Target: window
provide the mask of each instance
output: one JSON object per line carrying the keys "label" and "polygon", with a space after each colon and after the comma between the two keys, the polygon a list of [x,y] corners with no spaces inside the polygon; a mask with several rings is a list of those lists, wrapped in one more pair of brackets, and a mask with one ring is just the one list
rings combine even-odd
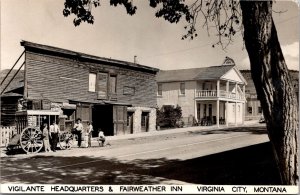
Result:
{"label": "window", "polygon": [[185,83],[180,83],[180,95],[185,95]]}
{"label": "window", "polygon": [[100,72],[97,75],[97,84],[96,82],[97,88],[97,99],[107,99],[108,87],[108,73],[104,73]]}
{"label": "window", "polygon": [[248,107],[248,113],[251,113],[252,115],[252,107]]}
{"label": "window", "polygon": [[110,75],[110,80],[109,78],[110,84],[110,91],[112,94],[116,94],[116,90],[117,92],[116,88],[116,84],[117,76],[115,75]]}
{"label": "window", "polygon": [[262,108],[260,107],[258,107],[258,113],[262,113]]}
{"label": "window", "polygon": [[157,94],[160,96],[162,96],[162,84],[158,84],[158,90]]}
{"label": "window", "polygon": [[91,92],[95,92],[96,90],[96,74],[93,73],[89,73],[89,91]]}

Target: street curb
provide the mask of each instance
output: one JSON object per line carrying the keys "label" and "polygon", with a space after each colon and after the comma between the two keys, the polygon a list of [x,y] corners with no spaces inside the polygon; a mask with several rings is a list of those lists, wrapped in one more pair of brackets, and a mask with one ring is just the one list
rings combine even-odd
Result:
{"label": "street curb", "polygon": [[[179,128],[163,130],[154,130],[156,131],[138,133],[125,135],[111,136],[106,136],[106,137],[108,141],[111,140],[111,141],[116,140],[128,139],[145,137],[154,136],[171,134],[178,133],[182,133],[190,131],[195,131],[204,130],[202,131],[209,130],[219,130],[232,128],[241,127],[246,127],[261,126],[265,126],[265,124],[259,124],[258,122],[256,123],[252,122],[254,123],[249,123],[242,125],[234,126],[236,125],[224,126],[220,126],[219,128],[216,126],[195,126],[191,127]],[[92,138],[92,140],[96,140],[96,138]]]}

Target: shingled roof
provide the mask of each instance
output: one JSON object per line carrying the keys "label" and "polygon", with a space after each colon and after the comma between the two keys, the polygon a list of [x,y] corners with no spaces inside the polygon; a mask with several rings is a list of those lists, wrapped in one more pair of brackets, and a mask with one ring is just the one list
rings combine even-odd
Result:
{"label": "shingled roof", "polygon": [[215,66],[199,68],[184,69],[170,70],[160,70],[158,73],[156,77],[156,81],[159,82],[171,82],[180,81],[201,80],[213,80],[221,78],[227,72],[235,66],[233,65],[223,65],[219,66]]}

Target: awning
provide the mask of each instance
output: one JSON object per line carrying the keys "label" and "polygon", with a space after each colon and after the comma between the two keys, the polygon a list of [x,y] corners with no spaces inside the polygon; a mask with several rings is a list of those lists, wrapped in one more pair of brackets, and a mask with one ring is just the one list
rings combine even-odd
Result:
{"label": "awning", "polygon": [[14,93],[5,93],[0,96],[1,97],[23,97],[23,95],[22,94]]}
{"label": "awning", "polygon": [[[102,100],[88,101],[71,100],[70,100],[68,101],[72,103],[73,104],[68,103],[70,104],[68,105],[75,105],[75,103],[88,103],[96,105],[106,105],[104,104],[113,105],[119,105],[128,106],[132,106],[132,104],[124,102],[110,101],[106,100]],[[76,107],[75,108],[76,110]]]}
{"label": "awning", "polygon": [[76,108],[76,104],[63,103],[62,108],[63,109],[71,109],[75,110]]}
{"label": "awning", "polygon": [[132,106],[132,104],[123,102],[122,102],[108,101],[102,101],[106,104],[113,105],[119,105],[128,106]]}

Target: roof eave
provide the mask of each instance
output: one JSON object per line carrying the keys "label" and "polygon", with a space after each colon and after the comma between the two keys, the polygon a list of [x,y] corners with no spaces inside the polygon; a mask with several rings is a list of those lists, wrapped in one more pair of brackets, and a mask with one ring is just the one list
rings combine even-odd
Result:
{"label": "roof eave", "polygon": [[107,58],[95,56],[78,52],[73,51],[56,47],[45,45],[35,43],[22,40],[20,45],[26,48],[34,48],[40,50],[56,53],[60,54],[69,55],[75,57],[76,57],[79,59],[93,60],[95,61],[102,62],[111,63],[119,65],[126,67],[134,68],[144,70],[151,71],[155,73],[156,73],[160,70],[159,69],[143,65],[133,63],[124,61]]}

